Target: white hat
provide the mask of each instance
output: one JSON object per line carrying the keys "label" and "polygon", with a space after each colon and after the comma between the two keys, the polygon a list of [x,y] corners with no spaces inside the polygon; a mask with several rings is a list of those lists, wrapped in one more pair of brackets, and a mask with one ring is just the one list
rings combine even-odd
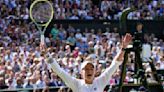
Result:
{"label": "white hat", "polygon": [[84,61],[81,65],[81,70],[85,68],[87,64],[92,64],[95,69],[95,65],[96,66],[92,61]]}

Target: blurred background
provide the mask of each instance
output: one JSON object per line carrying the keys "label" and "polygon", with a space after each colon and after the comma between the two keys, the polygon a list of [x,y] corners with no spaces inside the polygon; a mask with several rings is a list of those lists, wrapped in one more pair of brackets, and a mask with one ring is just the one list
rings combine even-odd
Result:
{"label": "blurred background", "polygon": [[[108,67],[109,67],[113,59],[113,58],[120,49],[120,44],[121,38],[124,34],[128,32],[132,34],[135,40],[140,40],[141,47],[147,46],[150,47],[150,52],[144,52],[144,54],[150,54],[151,60],[147,60],[142,62],[145,74],[147,78],[147,82],[149,83],[152,90],[157,90],[156,85],[162,84],[163,88],[164,86],[164,14],[164,0],[49,0],[53,4],[54,12],[54,17],[47,29],[45,33],[46,39],[45,38],[46,45],[46,49],[43,51],[40,47],[40,34],[37,28],[31,21],[29,14],[29,10],[31,3],[35,0],[1,0],[0,3],[0,91],[13,91],[11,92],[24,91],[47,92],[51,91],[56,92],[71,92],[70,88],[67,88],[63,81],[52,71],[45,61],[47,54],[51,54],[55,58],[62,68],[72,76],[77,78],[81,78],[80,72],[80,66],[84,59],[88,57],[95,61],[97,70],[96,76],[98,76]],[[136,77],[135,68],[135,54],[133,51],[129,53],[128,58],[126,65],[126,76],[124,80],[124,84],[129,87],[128,91],[124,91],[122,92],[139,91],[145,90],[139,84],[139,82],[135,82]],[[114,92],[115,88],[119,85],[121,76],[122,66],[115,72],[115,73],[109,81],[109,85],[104,90],[104,92]],[[154,72],[160,80],[160,84],[154,77]],[[153,63],[155,70],[151,68],[149,61]],[[141,35],[137,35],[134,33],[141,33]],[[133,41],[132,45],[135,46]]]}

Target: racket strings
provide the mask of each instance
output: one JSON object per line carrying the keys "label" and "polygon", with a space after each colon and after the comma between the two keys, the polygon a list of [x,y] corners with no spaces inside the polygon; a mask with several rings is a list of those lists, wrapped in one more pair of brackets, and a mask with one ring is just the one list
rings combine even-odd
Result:
{"label": "racket strings", "polygon": [[52,11],[54,10],[52,10],[50,5],[48,4],[50,3],[42,2],[40,3],[38,3],[33,6],[32,10],[32,14],[35,21],[41,23],[45,23],[49,21],[51,17]]}

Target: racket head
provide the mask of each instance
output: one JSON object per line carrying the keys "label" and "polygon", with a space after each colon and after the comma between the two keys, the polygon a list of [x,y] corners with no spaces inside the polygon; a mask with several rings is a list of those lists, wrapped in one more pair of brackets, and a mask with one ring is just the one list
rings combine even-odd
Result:
{"label": "racket head", "polygon": [[48,26],[48,25],[51,21],[53,18],[54,11],[53,8],[52,4],[48,1],[46,0],[36,0],[31,4],[30,9],[30,17],[33,22],[39,26]]}

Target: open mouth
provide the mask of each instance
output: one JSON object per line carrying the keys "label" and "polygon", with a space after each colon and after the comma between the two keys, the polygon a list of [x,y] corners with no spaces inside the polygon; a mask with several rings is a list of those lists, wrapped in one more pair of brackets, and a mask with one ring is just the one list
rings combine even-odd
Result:
{"label": "open mouth", "polygon": [[86,75],[89,77],[90,77],[93,75],[91,74]]}

